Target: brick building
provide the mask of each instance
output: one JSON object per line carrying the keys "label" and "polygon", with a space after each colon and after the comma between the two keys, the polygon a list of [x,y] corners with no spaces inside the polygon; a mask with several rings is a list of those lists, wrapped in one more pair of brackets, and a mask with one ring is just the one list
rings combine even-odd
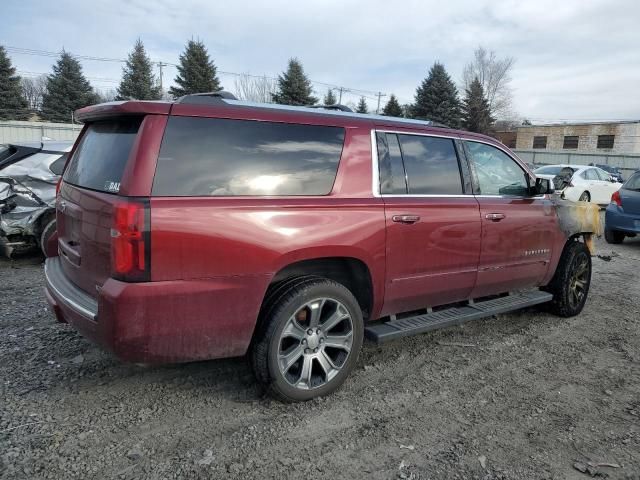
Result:
{"label": "brick building", "polygon": [[[640,154],[640,121],[626,121],[622,122],[541,125],[521,126],[517,127],[517,133],[515,141],[515,148],[519,150],[542,150],[558,152],[630,154]],[[496,135],[504,143],[509,146],[513,145],[513,135],[505,136],[504,140]]]}

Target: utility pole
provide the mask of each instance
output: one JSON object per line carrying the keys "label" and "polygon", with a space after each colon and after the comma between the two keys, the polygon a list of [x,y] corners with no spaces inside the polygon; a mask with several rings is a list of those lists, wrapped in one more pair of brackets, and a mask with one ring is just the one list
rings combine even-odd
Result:
{"label": "utility pole", "polygon": [[163,87],[163,67],[169,65],[161,61],[160,60],[157,64],[159,68],[159,84],[162,96],[163,94],[164,96]]}
{"label": "utility pole", "polygon": [[342,103],[342,98],[343,92],[349,92],[350,90],[344,87],[339,87],[333,90],[339,90],[339,95],[338,104],[341,105]]}
{"label": "utility pole", "polygon": [[381,99],[381,97],[386,96],[388,95],[379,92],[375,95],[378,97],[377,103],[376,114],[379,114]]}

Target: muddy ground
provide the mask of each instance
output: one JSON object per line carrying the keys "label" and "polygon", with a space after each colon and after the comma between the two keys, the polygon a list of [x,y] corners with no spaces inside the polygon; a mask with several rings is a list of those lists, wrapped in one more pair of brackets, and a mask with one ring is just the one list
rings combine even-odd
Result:
{"label": "muddy ground", "polygon": [[[94,347],[66,325],[56,324],[42,297],[43,273],[39,258],[0,262],[0,478],[152,478],[373,478],[581,479],[593,476],[640,479],[640,239],[632,239],[617,247],[598,242],[600,258],[595,258],[592,290],[583,314],[566,320],[533,309],[399,341],[380,348],[366,344],[356,370],[335,395],[305,404],[285,405],[262,397],[243,358],[154,368],[125,365]],[[609,463],[617,466],[588,466]]]}

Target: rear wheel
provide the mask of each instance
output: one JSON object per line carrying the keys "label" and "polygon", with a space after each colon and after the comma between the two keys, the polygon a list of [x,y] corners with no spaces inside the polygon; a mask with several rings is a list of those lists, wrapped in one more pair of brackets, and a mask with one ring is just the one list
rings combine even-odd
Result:
{"label": "rear wheel", "polygon": [[591,255],[585,244],[577,241],[572,241],[566,245],[561,257],[553,279],[545,289],[554,295],[549,308],[554,314],[565,317],[575,316],[581,312],[586,301],[590,285],[591,275]]}
{"label": "rear wheel", "polygon": [[589,192],[585,192],[587,191],[583,192],[579,198],[579,201],[589,202],[590,200],[590,196]]}
{"label": "rear wheel", "polygon": [[306,277],[297,282],[289,282],[279,288],[279,295],[270,295],[270,304],[265,305],[261,325],[251,349],[251,362],[257,379],[266,386],[275,397],[284,401],[302,401],[329,394],[339,387],[354,367],[362,345],[364,328],[361,310],[356,299],[346,287],[333,281],[316,277]]}
{"label": "rear wheel", "polygon": [[612,244],[619,244],[623,242],[625,235],[625,234],[619,231],[607,229],[606,228],[604,234],[606,242]]}

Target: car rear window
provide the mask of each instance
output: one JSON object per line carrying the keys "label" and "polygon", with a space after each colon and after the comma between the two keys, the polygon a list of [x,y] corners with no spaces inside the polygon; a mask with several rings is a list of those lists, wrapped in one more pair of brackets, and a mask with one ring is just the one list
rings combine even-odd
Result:
{"label": "car rear window", "polygon": [[553,175],[559,175],[562,170],[571,167],[559,166],[549,166],[545,167],[542,167],[535,170],[534,169],[534,174]]}
{"label": "car rear window", "polygon": [[248,196],[271,195],[291,196],[302,195],[326,195],[332,190],[344,141],[344,128],[334,127],[290,124],[261,121],[179,117],[171,117],[168,122],[160,151],[152,192],[154,196]]}
{"label": "car rear window", "polygon": [[624,184],[622,188],[629,190],[640,190],[640,173],[636,173],[628,179],[626,183]]}
{"label": "car rear window", "polygon": [[90,125],[80,141],[64,175],[64,181],[80,187],[111,193],[118,193],[122,176],[141,122],[141,118],[124,120],[97,122]]}

